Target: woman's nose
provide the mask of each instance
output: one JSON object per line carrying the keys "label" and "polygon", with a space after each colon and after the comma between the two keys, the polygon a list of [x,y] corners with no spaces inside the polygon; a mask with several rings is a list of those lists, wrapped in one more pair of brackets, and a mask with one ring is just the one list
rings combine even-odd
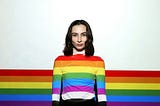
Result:
{"label": "woman's nose", "polygon": [[78,36],[78,40],[77,38],[78,43],[82,42],[82,37],[80,36]]}

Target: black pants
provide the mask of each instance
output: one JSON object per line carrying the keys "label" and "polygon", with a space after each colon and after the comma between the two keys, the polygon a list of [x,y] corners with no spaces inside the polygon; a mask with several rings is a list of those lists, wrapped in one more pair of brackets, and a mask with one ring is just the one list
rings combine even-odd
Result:
{"label": "black pants", "polygon": [[62,100],[60,104],[60,106],[97,106],[96,103],[97,102],[93,99],[88,100],[76,99],[73,99],[69,100]]}

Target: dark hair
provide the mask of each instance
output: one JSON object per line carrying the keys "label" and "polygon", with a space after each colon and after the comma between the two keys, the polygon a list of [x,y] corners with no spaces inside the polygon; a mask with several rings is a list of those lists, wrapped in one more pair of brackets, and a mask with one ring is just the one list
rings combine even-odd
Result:
{"label": "dark hair", "polygon": [[76,20],[72,22],[68,29],[68,31],[66,35],[65,42],[65,46],[63,52],[65,56],[68,56],[73,55],[73,51],[72,38],[71,34],[72,28],[73,26],[77,25],[81,25],[81,24],[86,26],[86,32],[87,40],[85,44],[85,49],[84,47],[85,51],[85,56],[93,56],[94,54],[93,38],[92,31],[89,24],[85,21],[83,20]]}

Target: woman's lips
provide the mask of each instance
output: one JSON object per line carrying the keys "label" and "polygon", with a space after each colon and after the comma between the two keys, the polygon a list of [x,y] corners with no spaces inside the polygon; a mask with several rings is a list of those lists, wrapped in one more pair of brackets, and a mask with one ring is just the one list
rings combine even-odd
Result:
{"label": "woman's lips", "polygon": [[83,46],[83,44],[77,44],[78,48],[79,47]]}

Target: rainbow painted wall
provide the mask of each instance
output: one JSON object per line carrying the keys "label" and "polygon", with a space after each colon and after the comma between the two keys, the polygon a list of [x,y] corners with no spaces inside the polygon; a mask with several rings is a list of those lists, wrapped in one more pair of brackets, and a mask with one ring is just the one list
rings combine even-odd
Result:
{"label": "rainbow painted wall", "polygon": [[[160,106],[160,69],[159,71],[137,70],[106,70],[106,82],[107,90],[106,88],[107,94],[107,106]],[[52,96],[51,97],[52,87],[52,70],[36,69],[0,69],[0,106],[51,106]]]}

